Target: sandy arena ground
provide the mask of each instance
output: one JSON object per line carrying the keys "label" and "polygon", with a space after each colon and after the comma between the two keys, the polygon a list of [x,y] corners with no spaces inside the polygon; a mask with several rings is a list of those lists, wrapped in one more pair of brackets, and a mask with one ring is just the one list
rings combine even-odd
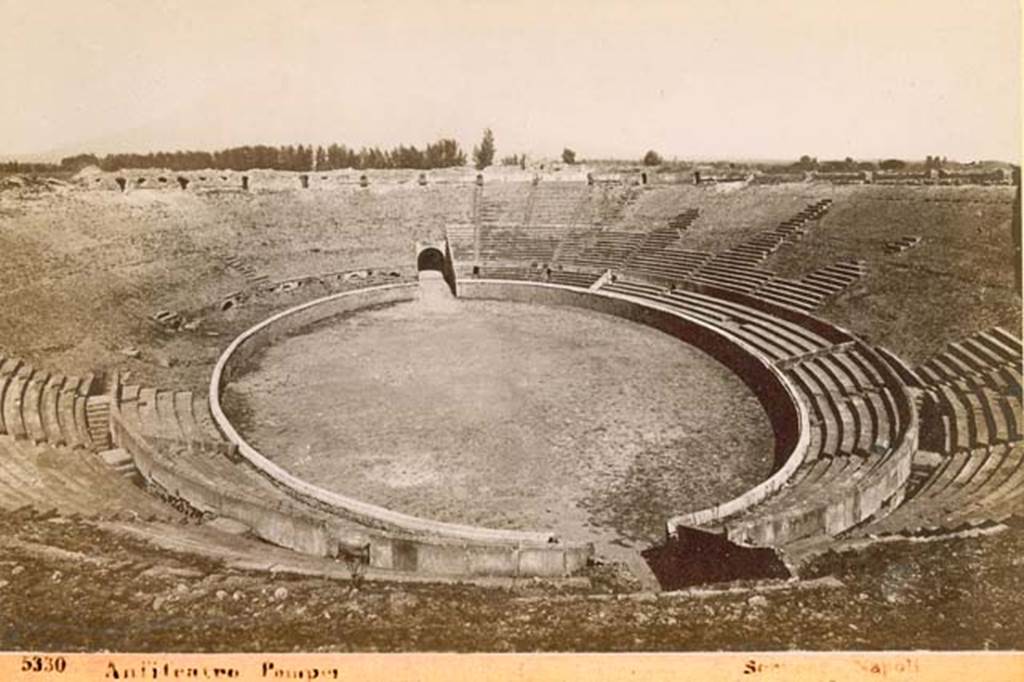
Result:
{"label": "sandy arena ground", "polygon": [[502,302],[460,301],[450,313],[427,312],[414,303],[398,304],[332,320],[269,348],[256,369],[232,384],[233,416],[242,418],[244,435],[261,451],[298,476],[329,489],[384,506],[435,519],[507,528],[554,530],[568,538],[606,543],[646,543],[661,538],[667,517],[736,495],[770,474],[774,435],[756,397],[726,368],[698,350],[655,330],[591,311]]}

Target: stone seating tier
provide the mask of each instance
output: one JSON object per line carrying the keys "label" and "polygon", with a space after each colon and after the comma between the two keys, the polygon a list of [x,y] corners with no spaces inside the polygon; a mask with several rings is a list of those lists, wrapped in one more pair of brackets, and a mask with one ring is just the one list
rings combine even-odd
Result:
{"label": "stone seating tier", "polygon": [[922,394],[922,448],[948,453],[1017,440],[1023,437],[1022,426],[1021,402],[1019,397],[1002,393],[989,387],[965,389],[947,384],[941,384],[925,389]]}
{"label": "stone seating tier", "polygon": [[51,373],[37,369],[19,359],[0,356],[0,432],[38,443],[46,442],[74,447],[92,447],[94,443],[88,428],[85,408],[88,394],[94,382],[94,376],[77,377]]}
{"label": "stone seating tier", "polygon": [[[196,446],[184,436],[194,427],[182,422],[182,416],[174,408],[173,393],[135,386],[123,386],[115,398],[116,409],[127,429],[147,440],[152,445],[145,452],[154,459],[154,463],[143,463],[141,468],[148,478],[153,476],[151,465],[175,473],[175,486],[165,492],[172,496],[185,498],[190,505],[205,513],[246,518],[246,514],[233,512],[241,502],[245,507],[256,510],[252,515],[259,516],[259,510],[266,510],[281,518],[293,519],[298,523],[329,529],[330,547],[316,543],[325,555],[343,554],[357,556],[364,553],[368,540],[365,530],[352,522],[303,504],[280,490],[265,478],[246,466],[234,463],[227,457],[212,450],[209,444]],[[267,540],[298,551],[310,551],[306,535],[282,529]],[[160,486],[160,480],[155,478],[154,483]]]}
{"label": "stone seating tier", "polygon": [[916,492],[892,513],[870,523],[854,532],[854,536],[876,536],[947,532],[999,523],[1012,516],[1020,516],[1024,510],[1024,443],[1017,442],[956,452],[946,457]]}

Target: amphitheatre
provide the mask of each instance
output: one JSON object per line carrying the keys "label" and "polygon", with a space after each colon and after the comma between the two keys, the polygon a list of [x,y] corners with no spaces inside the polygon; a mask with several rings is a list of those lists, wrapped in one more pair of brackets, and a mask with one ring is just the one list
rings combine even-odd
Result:
{"label": "amphitheatre", "polygon": [[[451,604],[514,631],[514,617],[540,618],[554,633],[562,619],[579,624],[582,639],[515,639],[512,648],[670,648],[673,623],[717,621],[689,647],[729,648],[729,618],[778,632],[788,598],[806,603],[793,628],[815,633],[805,614],[847,605],[858,627],[814,640],[823,646],[1020,648],[1020,524],[1024,508],[1024,416],[1021,405],[1020,191],[1007,174],[730,173],[716,178],[620,164],[421,171],[82,171],[66,180],[0,179],[0,498],[7,556],[0,564],[5,594],[34,594],[55,571],[90,605],[105,598],[86,584],[102,575],[154,622],[164,618],[180,631],[78,635],[70,621],[39,628],[0,621],[5,648],[198,648],[202,632],[255,614],[229,611],[252,598],[266,617],[284,618],[276,580],[296,595],[332,594],[295,618],[315,629],[345,598],[364,605],[345,616],[354,647],[476,648],[469,633],[430,636],[430,611]],[[927,606],[912,602],[941,569],[984,576]],[[985,600],[958,640],[931,617],[970,595]],[[382,645],[368,616],[407,624]],[[282,638],[254,623],[264,647],[312,641]],[[645,629],[663,633],[636,645],[616,635]],[[746,640],[767,648],[810,645],[758,636]],[[164,591],[155,600],[138,585],[150,578]],[[871,575],[866,556],[889,572]]]}

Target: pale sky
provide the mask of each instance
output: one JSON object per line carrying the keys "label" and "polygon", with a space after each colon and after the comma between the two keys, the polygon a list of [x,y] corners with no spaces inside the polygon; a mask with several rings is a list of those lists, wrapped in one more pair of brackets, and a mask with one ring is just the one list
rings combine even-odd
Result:
{"label": "pale sky", "polygon": [[500,156],[519,152],[555,157],[567,145],[584,158],[639,158],[649,147],[678,158],[793,158],[805,153],[820,158],[920,158],[933,153],[963,160],[990,158],[1016,161],[1020,152],[1020,21],[1018,0],[546,0],[542,1],[392,0],[0,0],[0,156],[222,147],[245,144],[421,145],[442,136],[456,138],[468,152],[486,126],[493,128]]}

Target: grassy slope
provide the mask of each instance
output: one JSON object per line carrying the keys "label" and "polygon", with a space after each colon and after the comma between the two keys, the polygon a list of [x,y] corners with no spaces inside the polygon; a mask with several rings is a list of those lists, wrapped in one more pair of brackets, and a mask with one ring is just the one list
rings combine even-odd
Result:
{"label": "grassy slope", "polygon": [[[172,339],[145,320],[158,310],[167,309],[204,317],[204,329],[226,333],[236,332],[258,319],[254,307],[221,316],[215,307],[226,294],[246,288],[246,279],[224,261],[234,254],[272,280],[367,267],[410,270],[415,239],[442,235],[444,217],[467,212],[470,195],[461,187],[425,191],[418,188],[353,199],[352,192],[285,192],[251,195],[235,193],[201,195],[145,190],[124,195],[111,192],[76,192],[41,194],[26,202],[5,194],[0,205],[0,251],[5,255],[0,282],[0,349],[70,372],[126,366],[136,372],[161,374],[151,361],[129,361],[116,351],[132,346],[147,351],[172,342],[182,357],[213,359],[212,347],[223,346],[226,340],[195,335],[191,346],[182,335]],[[279,298],[260,314],[287,303],[327,291],[310,289]]]}
{"label": "grassy slope", "polygon": [[[1011,221],[1012,187],[863,187],[836,187],[832,211],[800,241],[782,249],[765,264],[786,276],[797,276],[840,259],[858,258],[867,261],[869,275],[820,311],[824,317],[847,327],[875,343],[885,346],[916,363],[941,349],[944,343],[996,324],[1018,332],[1021,324],[1021,302],[1013,290]],[[920,246],[897,255],[886,253],[883,243],[900,236],[923,236]]]}
{"label": "grassy slope", "polygon": [[828,194],[827,187],[798,184],[777,187],[761,186],[741,187],[737,185],[701,186],[685,185],[653,188],[644,192],[630,210],[625,222],[650,228],[664,227],[668,219],[689,208],[697,208],[701,213],[679,241],[682,248],[717,252],[736,245],[778,225],[782,221],[796,214],[808,204]]}

